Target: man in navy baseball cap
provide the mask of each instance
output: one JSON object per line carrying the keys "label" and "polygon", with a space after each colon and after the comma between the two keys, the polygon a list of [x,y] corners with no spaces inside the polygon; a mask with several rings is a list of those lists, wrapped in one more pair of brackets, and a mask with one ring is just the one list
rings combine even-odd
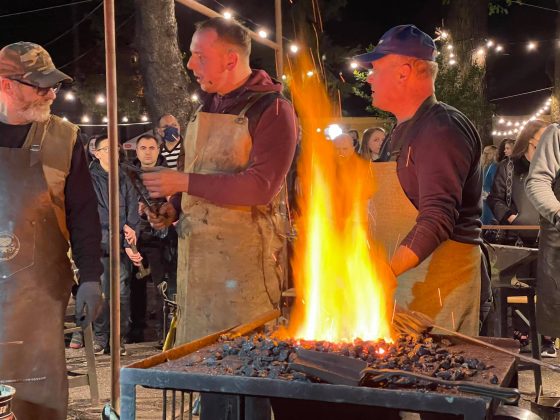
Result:
{"label": "man in navy baseball cap", "polygon": [[[387,31],[372,52],[356,57],[358,61],[367,63],[372,67],[367,79],[372,91],[372,106],[395,114],[397,124],[381,153],[381,159],[391,161],[384,164],[374,164],[378,190],[372,200],[375,211],[375,236],[389,249],[393,249],[395,242],[400,243],[391,259],[391,268],[399,280],[394,297],[409,309],[424,313],[434,318],[438,324],[471,335],[478,335],[481,303],[487,307],[490,294],[488,274],[482,267],[480,246],[481,184],[480,164],[481,142],[474,126],[462,112],[435,99],[435,81],[438,73],[437,52],[433,39],[413,25],[400,25]],[[439,305],[433,305],[434,291],[447,290]]]}
{"label": "man in navy baseball cap", "polygon": [[435,61],[437,54],[436,46],[432,38],[412,24],[406,24],[393,27],[383,34],[373,51],[353,57],[357,61],[368,65],[372,62],[391,54],[406,56],[429,61]]}

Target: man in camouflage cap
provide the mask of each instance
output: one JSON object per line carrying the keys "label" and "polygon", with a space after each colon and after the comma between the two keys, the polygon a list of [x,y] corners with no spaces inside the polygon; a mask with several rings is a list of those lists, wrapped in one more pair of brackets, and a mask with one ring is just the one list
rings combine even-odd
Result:
{"label": "man in camouflage cap", "polygon": [[76,322],[83,327],[89,325],[101,302],[99,282],[102,271],[100,260],[100,245],[101,237],[96,195],[93,189],[83,148],[77,139],[78,127],[49,113],[61,83],[73,80],[55,67],[49,54],[39,45],[27,42],[16,42],[0,50],[0,211],[0,234],[7,246],[0,255],[0,370],[0,379],[14,385],[17,390],[12,410],[19,419],[66,420],[68,392],[63,336],[63,317],[70,293],[73,277],[67,253],[70,241],[75,262],[80,272],[80,281],[76,301]]}

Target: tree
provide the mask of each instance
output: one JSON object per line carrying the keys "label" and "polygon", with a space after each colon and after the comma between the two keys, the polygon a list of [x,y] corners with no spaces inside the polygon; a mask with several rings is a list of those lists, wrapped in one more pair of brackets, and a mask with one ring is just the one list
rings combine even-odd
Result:
{"label": "tree", "polygon": [[[491,143],[492,117],[492,109],[486,100],[486,66],[484,55],[478,54],[477,50],[487,37],[488,17],[489,13],[507,12],[506,8],[497,2],[490,4],[488,0],[449,0],[446,27],[450,31],[453,41],[454,58],[456,63],[456,69],[452,69],[443,65],[439,83],[439,88],[443,95],[439,97],[464,112],[472,121],[485,143]],[[469,100],[464,100],[455,94],[466,94]],[[445,59],[443,63],[449,63]],[[446,93],[450,93],[446,99]]]}
{"label": "tree", "polygon": [[190,80],[185,69],[184,60],[178,45],[177,36],[177,24],[175,16],[175,0],[134,0],[136,15],[136,47],[138,48],[140,65],[145,91],[145,99],[150,116],[153,121],[165,113],[171,113],[176,116],[181,126],[185,127],[189,117],[193,110],[193,104],[190,100]]}

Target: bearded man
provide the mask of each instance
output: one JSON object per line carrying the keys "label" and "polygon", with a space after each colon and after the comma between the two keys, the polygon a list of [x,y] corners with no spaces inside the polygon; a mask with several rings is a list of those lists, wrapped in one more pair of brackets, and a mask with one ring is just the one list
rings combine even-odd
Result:
{"label": "bearded man", "polygon": [[73,80],[55,67],[48,52],[39,45],[27,42],[17,42],[0,49],[0,183],[0,230],[3,243],[10,244],[0,256],[0,381],[13,385],[17,389],[12,411],[20,419],[66,420],[68,390],[63,335],[63,319],[72,284],[73,275],[67,254],[70,240],[74,260],[80,272],[80,283],[76,299],[76,323],[84,328],[91,322],[101,304],[100,277],[103,270],[100,261],[101,235],[96,196],[93,189],[83,148],[77,139],[78,127],[51,114],[50,109],[62,82]]}

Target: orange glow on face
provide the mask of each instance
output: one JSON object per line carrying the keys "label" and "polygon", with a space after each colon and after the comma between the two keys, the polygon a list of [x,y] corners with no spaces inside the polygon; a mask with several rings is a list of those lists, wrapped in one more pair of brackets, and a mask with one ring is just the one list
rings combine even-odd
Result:
{"label": "orange glow on face", "polygon": [[292,97],[303,131],[301,153],[298,164],[298,216],[295,222],[297,234],[292,262],[297,298],[289,329],[292,338],[307,340],[324,340],[334,342],[348,342],[358,338],[365,340],[391,339],[391,315],[393,308],[393,294],[396,284],[395,278],[389,267],[383,249],[369,238],[367,210],[369,198],[375,190],[369,164],[355,154],[348,157],[338,156],[333,145],[317,127],[325,127],[332,123],[338,110],[330,101],[319,73],[315,70],[313,78],[306,75],[306,69],[313,68],[310,58],[301,53],[296,62],[289,62],[290,71],[288,76]]}

